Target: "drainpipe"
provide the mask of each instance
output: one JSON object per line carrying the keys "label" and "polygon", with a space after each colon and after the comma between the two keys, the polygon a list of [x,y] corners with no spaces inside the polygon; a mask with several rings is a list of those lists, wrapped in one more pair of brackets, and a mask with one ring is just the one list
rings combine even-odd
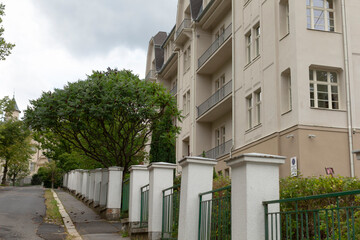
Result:
{"label": "drainpipe", "polygon": [[230,150],[230,158],[232,158],[232,151],[234,150],[235,144],[234,145],[235,139],[235,55],[234,57],[235,43],[234,39],[235,33],[235,25],[234,6],[234,0],[232,0],[232,146]]}
{"label": "drainpipe", "polygon": [[350,79],[349,66],[348,45],[347,27],[346,18],[345,4],[345,0],[341,0],[342,16],[343,39],[344,55],[345,76],[346,94],[347,115],[348,125],[348,127],[349,147],[350,163],[351,177],[355,177],[354,166],[353,147],[352,126],[352,111],[351,107],[350,86]]}

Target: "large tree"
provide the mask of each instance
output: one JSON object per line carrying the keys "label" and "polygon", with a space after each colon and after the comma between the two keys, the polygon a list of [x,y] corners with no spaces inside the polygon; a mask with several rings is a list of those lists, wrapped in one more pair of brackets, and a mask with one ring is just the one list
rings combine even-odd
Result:
{"label": "large tree", "polygon": [[[177,108],[175,100],[165,88],[156,83],[140,80],[138,76],[127,70],[120,71],[109,69],[103,72],[95,71],[86,80],[68,84],[62,89],[56,89],[52,92],[44,92],[39,99],[31,101],[31,106],[25,111],[25,120],[34,131],[41,132],[52,132],[88,157],[100,163],[105,167],[120,166],[127,169],[139,155],[143,154],[153,124],[169,115],[173,118],[180,119],[180,113]],[[173,125],[164,134],[175,137],[179,129]]]}
{"label": "large tree", "polygon": [[5,11],[5,4],[4,6],[1,2],[0,4],[0,60],[5,60],[7,56],[9,56],[11,52],[12,48],[16,45],[6,42],[5,40],[2,36],[4,32],[4,29],[1,23],[2,23],[2,18],[5,14],[4,9]]}

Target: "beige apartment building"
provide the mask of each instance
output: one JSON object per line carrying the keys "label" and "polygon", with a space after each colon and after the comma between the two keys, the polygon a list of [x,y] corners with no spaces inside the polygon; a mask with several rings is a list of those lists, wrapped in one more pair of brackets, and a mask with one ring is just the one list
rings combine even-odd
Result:
{"label": "beige apartment building", "polygon": [[176,23],[170,33],[160,32],[151,39],[149,44],[146,69],[146,80],[161,82],[176,97],[178,106],[184,116],[183,122],[176,122],[182,129],[176,144],[177,161],[188,155],[209,157],[218,159],[217,171],[226,175],[230,172],[223,160],[245,153],[255,152],[287,156],[286,164],[281,167],[280,173],[282,177],[288,176],[297,169],[304,176],[325,175],[325,168],[332,168],[337,175],[360,177],[360,164],[352,152],[360,148],[360,0],[178,0]]}

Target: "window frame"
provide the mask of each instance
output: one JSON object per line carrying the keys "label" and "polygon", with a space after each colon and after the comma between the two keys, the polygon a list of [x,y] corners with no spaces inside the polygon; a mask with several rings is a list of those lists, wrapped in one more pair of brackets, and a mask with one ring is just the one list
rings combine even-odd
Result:
{"label": "window frame", "polygon": [[[311,108],[319,109],[336,110],[340,110],[341,98],[340,84],[339,73],[333,70],[319,69],[309,68],[309,82],[310,104]],[[326,72],[326,81],[318,80],[318,72]],[[327,94],[327,101],[319,100],[319,94]],[[322,92],[318,90],[320,84],[327,87],[327,92]],[[319,106],[319,102],[327,102],[328,107]],[[336,82],[331,81],[331,74],[335,74],[336,78]],[[337,101],[333,101],[333,95],[337,95]],[[337,92],[333,91],[333,87],[336,87],[336,91]],[[313,92],[313,98],[311,97]],[[337,105],[333,105],[334,102]]]}
{"label": "window frame", "polygon": [[254,99],[255,103],[253,104],[255,107],[255,126],[260,125],[261,123],[261,116],[262,116],[261,112],[262,108],[261,109],[262,99],[262,93],[261,88],[260,88],[255,91],[254,92]]}
{"label": "window frame", "polygon": [[[336,1],[332,0],[332,8],[327,8],[326,5],[326,1],[328,0],[319,0],[324,2],[322,7],[316,6],[314,6],[314,0],[307,0],[306,3],[306,9],[307,25],[307,29],[317,30],[320,31],[335,32],[336,30],[336,23],[335,25],[336,19],[336,15],[335,2]],[[314,15],[314,11],[321,11],[323,16],[324,22],[324,29],[320,29],[316,28],[315,18]],[[331,22],[330,13],[332,13],[333,17],[332,22],[333,20],[333,25],[329,24]],[[309,14],[309,10],[310,12],[310,17]],[[309,24],[309,20],[310,22],[310,27]],[[317,19],[321,19],[320,17]]]}
{"label": "window frame", "polygon": [[253,126],[253,120],[252,115],[253,109],[252,96],[253,98],[252,94],[249,94],[246,98],[246,104],[247,120],[247,125],[248,129],[251,129]]}

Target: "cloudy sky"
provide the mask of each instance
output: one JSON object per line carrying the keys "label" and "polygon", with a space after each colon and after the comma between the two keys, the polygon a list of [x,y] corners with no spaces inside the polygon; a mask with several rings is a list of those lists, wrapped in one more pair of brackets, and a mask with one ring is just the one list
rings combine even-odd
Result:
{"label": "cloudy sky", "polygon": [[169,32],[175,24],[177,0],[0,0],[6,6],[5,11],[6,15],[3,19],[3,25],[5,29],[4,38],[9,42],[17,44],[11,55],[4,61],[0,61],[0,98],[7,96],[12,96],[14,91],[20,110],[25,110],[31,99],[37,99],[43,91],[47,91],[57,88],[62,88],[66,83],[83,79],[94,70],[104,70],[108,67],[123,69],[130,69],[144,79],[145,74],[145,67],[148,42],[159,30]]}

